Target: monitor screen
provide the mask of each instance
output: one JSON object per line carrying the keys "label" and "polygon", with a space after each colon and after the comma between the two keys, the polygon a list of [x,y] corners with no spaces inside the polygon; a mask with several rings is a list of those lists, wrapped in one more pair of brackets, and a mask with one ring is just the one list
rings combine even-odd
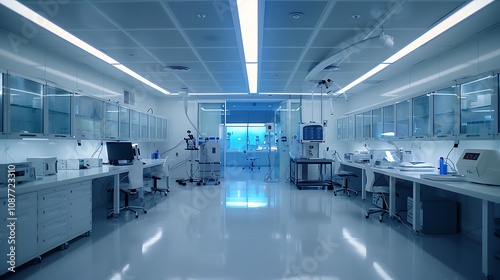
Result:
{"label": "monitor screen", "polygon": [[109,163],[113,165],[115,165],[123,163],[129,163],[133,162],[134,158],[134,154],[132,144],[131,142],[106,142],[108,157]]}
{"label": "monitor screen", "polygon": [[303,129],[302,134],[302,141],[323,141],[323,127],[320,125],[305,125],[301,128]]}

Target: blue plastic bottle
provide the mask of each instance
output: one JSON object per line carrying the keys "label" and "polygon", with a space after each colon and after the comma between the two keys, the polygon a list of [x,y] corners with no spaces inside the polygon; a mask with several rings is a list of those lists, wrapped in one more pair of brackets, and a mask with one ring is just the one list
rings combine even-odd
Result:
{"label": "blue plastic bottle", "polygon": [[440,174],[445,175],[447,174],[447,164],[445,162],[443,157],[440,157],[439,162],[439,170],[440,168],[439,172]]}

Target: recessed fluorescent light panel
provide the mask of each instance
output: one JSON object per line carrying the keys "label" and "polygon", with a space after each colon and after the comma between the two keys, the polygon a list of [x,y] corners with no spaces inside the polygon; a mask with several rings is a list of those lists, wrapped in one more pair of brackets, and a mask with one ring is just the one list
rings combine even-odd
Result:
{"label": "recessed fluorescent light panel", "polygon": [[241,30],[244,53],[247,71],[247,77],[249,85],[249,93],[257,93],[258,62],[258,0],[237,0],[238,16]]}
{"label": "recessed fluorescent light panel", "polygon": [[350,84],[336,92],[337,94],[343,93],[379,72],[389,65],[397,61],[430,41],[478,11],[494,1],[495,0],[474,0],[469,3],[437,24],[425,33],[380,64]]}
{"label": "recessed fluorescent light panel", "polygon": [[124,66],[117,61],[95,48],[58,26],[17,1],[2,1],[1,4],[18,14],[38,25],[68,42],[109,64],[114,66],[129,75],[143,83],[165,94],[170,94],[169,92],[160,87]]}

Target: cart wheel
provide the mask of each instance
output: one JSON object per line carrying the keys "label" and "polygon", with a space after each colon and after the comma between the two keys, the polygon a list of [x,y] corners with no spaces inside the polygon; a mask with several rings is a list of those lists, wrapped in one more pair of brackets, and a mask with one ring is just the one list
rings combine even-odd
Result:
{"label": "cart wheel", "polygon": [[382,222],[383,221],[383,217],[382,214],[379,218],[379,222]]}
{"label": "cart wheel", "polygon": [[61,250],[65,250],[69,248],[69,243],[67,242],[62,244],[61,243],[60,248]]}
{"label": "cart wheel", "polygon": [[143,210],[144,214],[147,214],[147,210],[145,209]]}
{"label": "cart wheel", "polygon": [[365,212],[365,218],[368,219],[369,217],[369,216],[368,212]]}
{"label": "cart wheel", "polygon": [[41,256],[37,256],[37,257],[33,259],[33,264],[40,264],[42,261],[42,257]]}

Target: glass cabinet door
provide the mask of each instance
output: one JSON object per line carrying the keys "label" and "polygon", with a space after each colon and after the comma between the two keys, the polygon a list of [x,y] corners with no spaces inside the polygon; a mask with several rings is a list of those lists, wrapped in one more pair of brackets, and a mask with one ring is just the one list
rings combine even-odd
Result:
{"label": "glass cabinet door", "polygon": [[152,115],[148,115],[149,121],[149,139],[156,139],[156,135],[157,119],[156,117]]}
{"label": "glass cabinet door", "polygon": [[24,136],[28,134],[43,134],[43,85],[37,82],[19,77],[9,76],[10,98],[10,105],[9,103],[10,111],[10,133],[19,134]]}
{"label": "glass cabinet door", "polygon": [[75,137],[82,139],[88,139],[101,140],[103,137],[103,111],[104,103],[103,101],[86,96],[75,94]]}
{"label": "glass cabinet door", "polygon": [[149,137],[148,132],[148,115],[145,113],[140,113],[140,131],[141,135],[140,138],[143,139],[148,139]]}
{"label": "glass cabinet door", "polygon": [[412,135],[414,137],[421,138],[430,135],[429,124],[429,106],[430,108],[429,101],[430,98],[428,94],[418,97],[412,99],[412,121],[413,119],[412,126],[413,124]]}
{"label": "glass cabinet door", "polygon": [[364,139],[368,139],[372,137],[371,129],[373,128],[371,127],[372,121],[372,112],[370,111],[363,113],[363,137]]}
{"label": "glass cabinet door", "polygon": [[342,119],[340,118],[338,119],[337,120],[337,139],[339,140],[343,139],[342,136]]}
{"label": "glass cabinet door", "polygon": [[450,87],[445,89],[440,90],[433,93],[433,135],[440,137],[447,135],[452,135],[456,134],[456,111],[458,99],[454,88]]}
{"label": "glass cabinet door", "polygon": [[344,117],[342,120],[342,139],[345,140],[349,139],[349,124],[348,117]]}
{"label": "glass cabinet door", "polygon": [[355,116],[355,139],[363,139],[363,114],[358,114],[356,115]]}
{"label": "glass cabinet door", "polygon": [[119,112],[120,110],[119,117],[119,138],[122,139],[129,139],[130,137],[130,111],[128,108],[120,107]]}
{"label": "glass cabinet door", "polygon": [[163,123],[162,126],[162,138],[163,140],[167,140],[168,138],[168,123],[167,119],[163,119],[162,122]]}
{"label": "glass cabinet door", "polygon": [[350,116],[346,119],[348,119],[348,139],[350,140],[354,139],[354,116]]}
{"label": "glass cabinet door", "polygon": [[157,123],[156,138],[160,140],[163,139],[162,136],[162,129],[163,119],[159,117],[157,119]]}
{"label": "glass cabinet door", "polygon": [[404,102],[397,103],[396,106],[396,138],[398,139],[402,139],[406,138],[410,136],[410,105],[409,101],[402,101]]}
{"label": "glass cabinet door", "polygon": [[389,139],[394,138],[395,134],[394,117],[394,105],[391,105],[383,107],[383,127],[382,138],[387,138]]}
{"label": "glass cabinet door", "polygon": [[1,133],[5,132],[3,122],[3,97],[5,96],[4,93],[5,91],[4,80],[6,76],[5,74],[1,74],[0,77],[0,133]]}
{"label": "glass cabinet door", "polygon": [[46,90],[46,94],[48,110],[48,133],[56,136],[57,137],[63,137],[71,135],[71,101],[72,93],[55,87],[48,86]]}
{"label": "glass cabinet door", "polygon": [[130,110],[130,128],[131,126],[130,133],[130,138],[133,139],[139,139],[140,137],[140,113],[136,111],[132,110]]}
{"label": "glass cabinet door", "polygon": [[380,108],[372,110],[372,138],[377,139],[381,138],[382,136],[383,129],[382,124],[383,124],[382,113],[382,108]]}
{"label": "glass cabinet door", "polygon": [[117,139],[118,137],[118,133],[119,115],[120,111],[119,110],[119,106],[114,104],[108,103],[106,103],[105,106],[106,113],[105,114],[105,129],[104,138],[107,139]]}
{"label": "glass cabinet door", "polygon": [[488,135],[493,133],[493,121],[495,114],[496,116],[495,108],[492,103],[495,93],[493,86],[493,78],[489,76],[467,83],[461,85],[461,110],[460,118],[461,126],[460,130],[461,134],[474,135]]}

